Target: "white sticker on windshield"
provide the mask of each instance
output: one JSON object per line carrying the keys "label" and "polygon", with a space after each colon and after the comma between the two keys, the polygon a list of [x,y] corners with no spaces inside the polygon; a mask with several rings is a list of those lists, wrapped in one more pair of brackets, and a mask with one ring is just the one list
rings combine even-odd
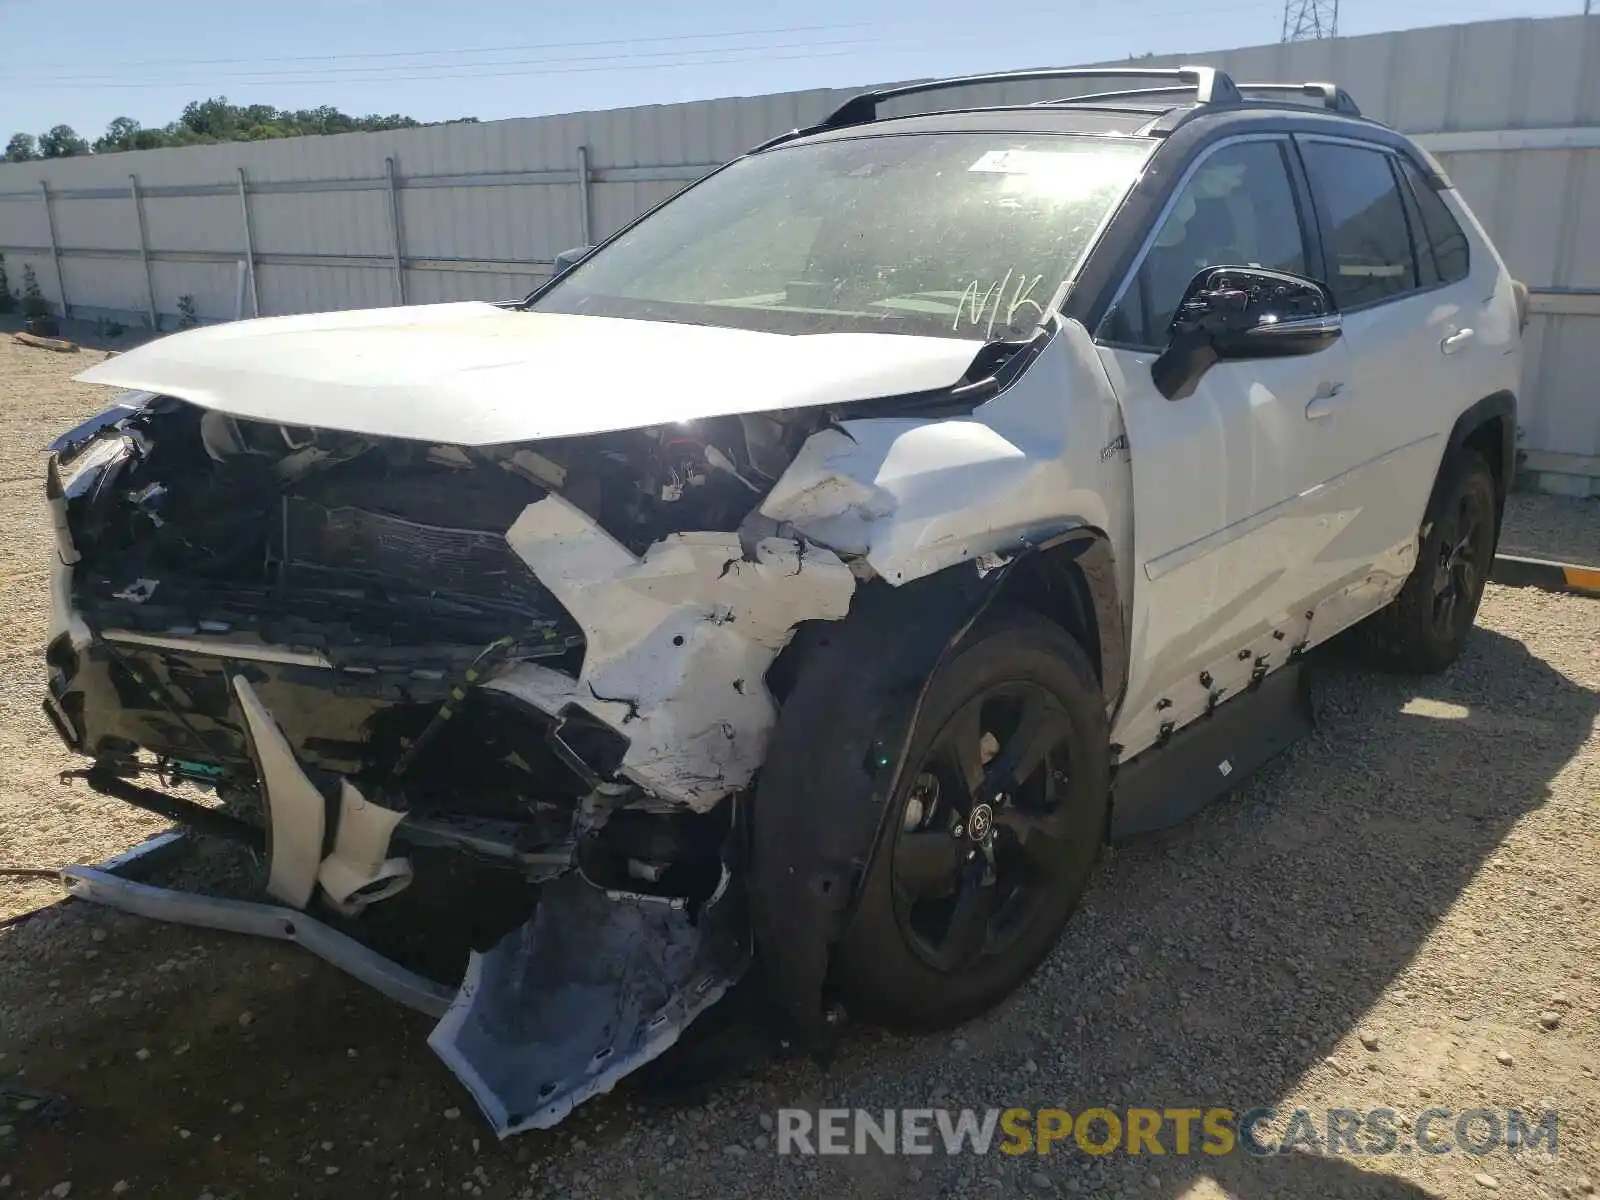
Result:
{"label": "white sticker on windshield", "polygon": [[978,172],[1017,173],[1027,173],[1041,165],[1038,160],[1046,156],[1038,152],[1015,149],[986,151],[968,170]]}

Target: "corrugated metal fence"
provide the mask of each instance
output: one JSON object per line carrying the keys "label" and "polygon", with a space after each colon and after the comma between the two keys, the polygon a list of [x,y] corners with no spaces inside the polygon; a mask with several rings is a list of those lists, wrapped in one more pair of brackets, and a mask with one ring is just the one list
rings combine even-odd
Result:
{"label": "corrugated metal fence", "polygon": [[[152,151],[0,166],[0,243],[14,287],[29,263],[57,312],[172,327],[180,296],[191,296],[202,319],[523,294],[546,275],[556,252],[596,240],[718,165],[772,135],[819,119],[848,92],[814,91],[412,130]],[[1332,79],[1347,87],[1367,114],[1419,137],[1440,159],[1535,298],[1523,423],[1526,466],[1548,490],[1600,494],[1600,324],[1600,16],[1492,22],[1193,55],[1245,81]],[[1029,101],[1063,95],[1060,83],[969,90],[963,102]],[[932,108],[935,100],[903,101],[900,111]]]}

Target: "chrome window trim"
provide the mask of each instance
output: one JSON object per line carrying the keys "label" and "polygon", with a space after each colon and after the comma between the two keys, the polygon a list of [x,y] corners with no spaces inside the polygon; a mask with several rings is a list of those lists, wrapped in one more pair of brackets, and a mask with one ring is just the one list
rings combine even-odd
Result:
{"label": "chrome window trim", "polygon": [[1339,332],[1342,328],[1342,318],[1340,312],[1307,317],[1265,321],[1245,331],[1244,338],[1268,341],[1283,337],[1293,337],[1309,334],[1330,334]]}

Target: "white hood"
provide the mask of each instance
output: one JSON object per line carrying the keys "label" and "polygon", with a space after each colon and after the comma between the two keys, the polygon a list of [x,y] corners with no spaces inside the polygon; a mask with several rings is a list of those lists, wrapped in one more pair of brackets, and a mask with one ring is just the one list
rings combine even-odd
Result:
{"label": "white hood", "polygon": [[982,343],[972,340],[870,333],[787,335],[691,325],[506,310],[479,301],[277,317],[204,327],[153,341],[82,372],[78,380],[169,395],[241,418],[459,445],[485,445],[587,434],[716,416],[817,406],[952,386],[962,377]]}

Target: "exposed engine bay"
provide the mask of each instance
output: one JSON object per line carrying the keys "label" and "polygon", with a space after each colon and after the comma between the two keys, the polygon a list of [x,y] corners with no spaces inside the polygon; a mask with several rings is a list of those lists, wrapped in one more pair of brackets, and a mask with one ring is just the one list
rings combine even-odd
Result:
{"label": "exposed engine bay", "polygon": [[[374,714],[342,702],[342,714],[273,709],[278,720],[305,724],[285,731],[303,763],[381,785],[462,672],[489,650],[497,664],[536,662],[575,678],[585,658],[582,625],[507,540],[525,510],[554,496],[571,525],[636,557],[685,530],[727,532],[715,542],[757,562],[758,546],[740,544],[736,531],[809,432],[761,415],[698,423],[719,428],[642,430],[521,447],[459,448],[243,421],[168,398],[154,398],[146,407],[58,454],[66,521],[75,554],[71,605],[91,627],[118,645],[108,668],[125,709],[133,670],[163,671],[156,650],[173,646],[286,667],[256,685],[272,688],[332,683],[340,700],[367,699]],[[159,755],[249,762],[240,728],[218,720],[203,676],[185,679],[194,704],[183,720],[148,702],[128,713],[124,738]],[[507,750],[495,768],[520,772],[516,791],[553,780],[528,754]],[[91,720],[97,758],[116,755],[118,731]]]}
{"label": "exposed engine bay", "polygon": [[[433,1040],[503,1133],[557,1121],[572,1105],[666,1048],[693,1016],[739,978],[751,955],[739,887],[728,866],[741,803],[777,711],[764,676],[800,621],[843,617],[857,581],[839,557],[754,512],[823,415],[742,416],[514,446],[464,448],[243,420],[166,396],[143,396],[57,441],[48,474],[61,560],[46,709],[68,743],[96,761],[84,774],[100,790],[155,807],[157,793],[125,782],[142,774],[205,786],[219,798],[205,826],[259,847],[267,893],[292,908],[327,913],[358,933],[367,910],[392,905],[429,871],[481,876],[458,890],[501,909],[472,921],[468,982]],[[536,985],[538,1005],[512,1000]]]}

